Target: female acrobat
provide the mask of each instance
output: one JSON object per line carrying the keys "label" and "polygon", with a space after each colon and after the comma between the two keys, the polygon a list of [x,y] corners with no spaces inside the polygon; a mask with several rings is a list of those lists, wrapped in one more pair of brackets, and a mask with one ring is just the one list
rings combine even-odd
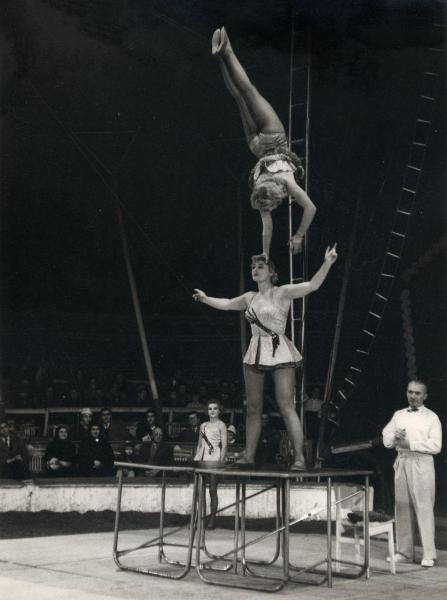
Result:
{"label": "female acrobat", "polygon": [[263,397],[264,379],[266,371],[271,371],[273,379],[277,404],[284,421],[294,454],[291,470],[301,471],[306,469],[303,451],[303,433],[300,421],[294,407],[295,368],[299,366],[302,360],[300,353],[284,333],[291,302],[318,290],[337,258],[336,245],[326,249],[323,263],[310,281],[300,283],[277,286],[277,275],[273,263],[259,256],[253,257],[251,268],[252,278],[258,288],[258,292],[250,291],[231,299],[209,297],[203,291],[196,289],[193,295],[194,300],[220,310],[245,311],[246,318],[251,323],[252,337],[243,362],[247,404],[246,419],[246,442],[245,453],[239,463],[253,463],[261,429],[261,416],[263,408]]}
{"label": "female acrobat", "polygon": [[296,182],[303,178],[304,171],[299,157],[288,149],[288,143],[284,127],[274,109],[251,82],[247,74],[232,49],[226,30],[222,27],[214,32],[212,39],[212,54],[218,58],[226,86],[238,105],[245,135],[249,148],[258,160],[250,175],[249,182],[252,189],[251,204],[253,208],[259,210],[262,221],[262,253],[267,260],[269,259],[273,227],[271,212],[281,204],[284,198],[291,197],[303,210],[301,221],[296,232],[289,241],[289,247],[294,254],[301,251],[304,236],[314,217],[316,208],[305,191]]}

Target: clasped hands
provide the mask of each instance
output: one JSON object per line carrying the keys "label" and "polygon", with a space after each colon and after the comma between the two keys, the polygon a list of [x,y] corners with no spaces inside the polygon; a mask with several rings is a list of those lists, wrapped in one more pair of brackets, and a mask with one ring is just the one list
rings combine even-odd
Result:
{"label": "clasped hands", "polygon": [[406,438],[406,430],[404,429],[397,429],[395,434],[394,437],[394,445],[396,448],[405,449],[409,449],[410,447],[409,441]]}

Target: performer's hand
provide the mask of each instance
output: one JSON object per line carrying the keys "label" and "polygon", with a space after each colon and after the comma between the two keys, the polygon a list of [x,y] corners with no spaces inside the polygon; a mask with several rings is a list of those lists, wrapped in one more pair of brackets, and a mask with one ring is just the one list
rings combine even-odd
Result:
{"label": "performer's hand", "polygon": [[335,263],[338,257],[337,251],[336,250],[337,244],[336,242],[332,248],[328,247],[327,248],[325,252],[324,261],[330,264],[331,265]]}
{"label": "performer's hand", "polygon": [[404,439],[399,439],[395,441],[395,446],[396,448],[405,449],[410,449],[410,445],[408,440]]}
{"label": "performer's hand", "polygon": [[305,237],[295,234],[290,239],[288,243],[289,249],[290,250],[291,250],[294,255],[300,253],[302,250],[304,238]]}
{"label": "performer's hand", "polygon": [[205,293],[199,289],[194,289],[194,293],[192,297],[193,297],[194,301],[203,303],[207,297]]}
{"label": "performer's hand", "polygon": [[406,437],[406,430],[404,429],[397,429],[395,434],[394,437],[395,440],[404,440]]}

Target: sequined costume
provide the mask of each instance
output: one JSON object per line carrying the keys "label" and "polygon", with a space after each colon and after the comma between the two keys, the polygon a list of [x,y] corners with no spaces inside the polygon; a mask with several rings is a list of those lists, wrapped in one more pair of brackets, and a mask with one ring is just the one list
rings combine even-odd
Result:
{"label": "sequined costume", "polygon": [[[301,179],[304,173],[301,160],[296,154],[288,150],[287,138],[284,132],[276,133],[261,133],[252,136],[249,140],[249,146],[251,151],[259,159],[255,166],[250,172],[249,181],[250,187],[253,188],[256,183],[261,183],[263,178],[270,178],[276,174],[289,172],[294,174],[296,179]],[[266,208],[273,211],[281,202],[281,200],[275,200]],[[259,210],[261,208],[266,209],[265,205],[259,206],[252,203],[252,207]]]}
{"label": "sequined costume", "polygon": [[200,429],[200,437],[201,443],[198,456],[197,454],[194,460],[207,461],[220,461],[221,459],[222,445],[220,423],[222,423],[220,420],[216,422],[206,422],[201,424]]}
{"label": "sequined costume", "polygon": [[284,367],[297,367],[302,361],[302,356],[291,341],[284,335],[289,309],[284,309],[277,300],[278,287],[271,288],[269,299],[265,298],[261,306],[256,307],[255,315],[264,328],[260,328],[257,324],[252,322],[250,315],[254,312],[252,307],[256,294],[254,294],[245,315],[251,323],[252,337],[243,361],[245,364],[255,366],[261,370],[271,370]]}

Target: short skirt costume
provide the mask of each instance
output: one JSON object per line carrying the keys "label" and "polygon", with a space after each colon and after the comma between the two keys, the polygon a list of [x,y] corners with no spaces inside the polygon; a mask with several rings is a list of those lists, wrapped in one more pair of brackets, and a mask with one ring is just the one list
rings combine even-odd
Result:
{"label": "short skirt costume", "polygon": [[[288,150],[287,138],[284,132],[276,133],[261,133],[250,136],[249,143],[250,149],[254,155],[258,157],[258,161],[250,173],[249,180],[250,187],[253,188],[258,181],[261,182],[263,178],[269,179],[278,173],[284,173],[289,172],[294,174],[295,178],[299,180],[303,177],[304,173],[301,160],[296,154]],[[281,200],[273,199],[267,207],[264,200],[261,207],[256,201],[252,202],[252,207],[256,209],[271,210],[275,209],[281,202]]]}
{"label": "short skirt costume", "polygon": [[[302,361],[302,356],[294,345],[284,334],[289,310],[282,307],[276,300],[277,288],[272,288],[270,299],[265,301],[261,307],[257,308],[255,314],[260,323],[272,333],[269,333],[255,324],[251,324],[252,335],[249,346],[243,360],[244,364],[250,365],[262,370],[273,370],[277,368],[298,367]],[[246,312],[246,316],[253,313],[252,305],[255,293]],[[277,341],[274,345],[272,335],[273,331],[277,336]]]}
{"label": "short skirt costume", "polygon": [[221,436],[221,431],[218,424],[208,422],[201,425],[200,430],[200,436],[201,442],[200,455],[197,456],[197,460],[204,461],[211,461],[215,462],[221,460],[222,445]]}

